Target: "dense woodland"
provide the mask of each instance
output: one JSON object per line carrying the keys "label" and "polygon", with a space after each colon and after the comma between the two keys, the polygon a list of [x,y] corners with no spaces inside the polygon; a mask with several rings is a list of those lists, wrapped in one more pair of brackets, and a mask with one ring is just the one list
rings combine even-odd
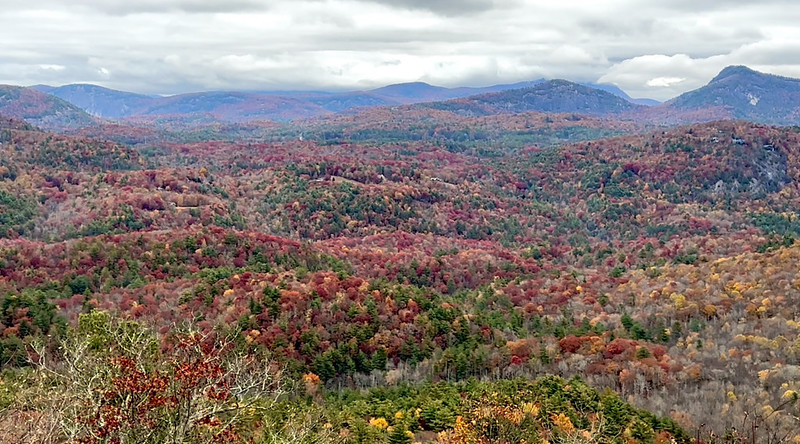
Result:
{"label": "dense woodland", "polygon": [[441,106],[384,107],[287,124],[211,125],[188,130],[152,121],[98,125],[68,133],[48,133],[14,118],[0,120],[0,441],[48,443],[211,442],[296,443],[800,443],[800,243],[800,129],[726,120],[672,128],[575,114],[516,113],[481,115],[459,112],[464,100]]}

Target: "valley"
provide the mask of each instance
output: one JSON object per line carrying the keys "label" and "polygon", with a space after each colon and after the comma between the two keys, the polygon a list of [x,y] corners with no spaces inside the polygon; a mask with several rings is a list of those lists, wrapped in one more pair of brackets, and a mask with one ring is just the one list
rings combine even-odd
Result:
{"label": "valley", "polygon": [[203,93],[155,98],[88,86],[0,88],[0,364],[0,438],[10,442],[161,442],[179,434],[188,442],[429,443],[787,443],[800,441],[800,277],[800,134],[795,80],[730,66],[706,86],[659,105],[590,86],[556,79],[476,89],[409,84],[351,93]]}

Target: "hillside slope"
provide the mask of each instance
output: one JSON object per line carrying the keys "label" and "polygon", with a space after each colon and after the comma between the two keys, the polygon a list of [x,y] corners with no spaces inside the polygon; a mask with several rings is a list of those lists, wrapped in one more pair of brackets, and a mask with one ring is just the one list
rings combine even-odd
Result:
{"label": "hillside slope", "polygon": [[74,129],[93,125],[97,122],[88,114],[76,106],[54,96],[27,88],[5,85],[0,85],[0,113],[6,116],[23,120],[31,124],[45,129],[60,130]]}
{"label": "hillside slope", "polygon": [[800,125],[800,80],[758,72],[743,66],[730,66],[723,70],[705,86],[693,91],[688,92],[666,103],[667,107],[682,110],[694,110],[719,107],[723,108],[732,118],[777,125]]}
{"label": "hillside slope", "polygon": [[641,107],[611,93],[564,80],[551,80],[531,87],[478,95],[444,102],[437,102],[426,106],[449,111],[464,115],[478,116],[496,114],[512,114],[533,111],[548,113],[573,113],[600,116],[616,114],[633,111]]}

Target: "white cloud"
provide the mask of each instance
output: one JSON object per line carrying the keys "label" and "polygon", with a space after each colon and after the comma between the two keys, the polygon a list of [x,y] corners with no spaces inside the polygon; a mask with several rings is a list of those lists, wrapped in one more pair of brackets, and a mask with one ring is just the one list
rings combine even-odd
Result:
{"label": "white cloud", "polygon": [[46,71],[54,71],[56,72],[63,71],[67,68],[66,67],[62,65],[50,64],[41,64],[43,65],[39,65],[39,68]]}
{"label": "white cloud", "polygon": [[677,77],[659,77],[648,80],[646,83],[647,86],[654,87],[669,87],[678,83],[682,82],[686,80],[685,78]]}

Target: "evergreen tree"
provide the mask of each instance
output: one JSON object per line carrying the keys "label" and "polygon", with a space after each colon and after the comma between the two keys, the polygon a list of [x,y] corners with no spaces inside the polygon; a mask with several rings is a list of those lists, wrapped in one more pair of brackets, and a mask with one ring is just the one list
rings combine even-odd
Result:
{"label": "evergreen tree", "polygon": [[412,440],[405,426],[401,424],[399,424],[394,427],[389,436],[389,444],[410,444]]}

